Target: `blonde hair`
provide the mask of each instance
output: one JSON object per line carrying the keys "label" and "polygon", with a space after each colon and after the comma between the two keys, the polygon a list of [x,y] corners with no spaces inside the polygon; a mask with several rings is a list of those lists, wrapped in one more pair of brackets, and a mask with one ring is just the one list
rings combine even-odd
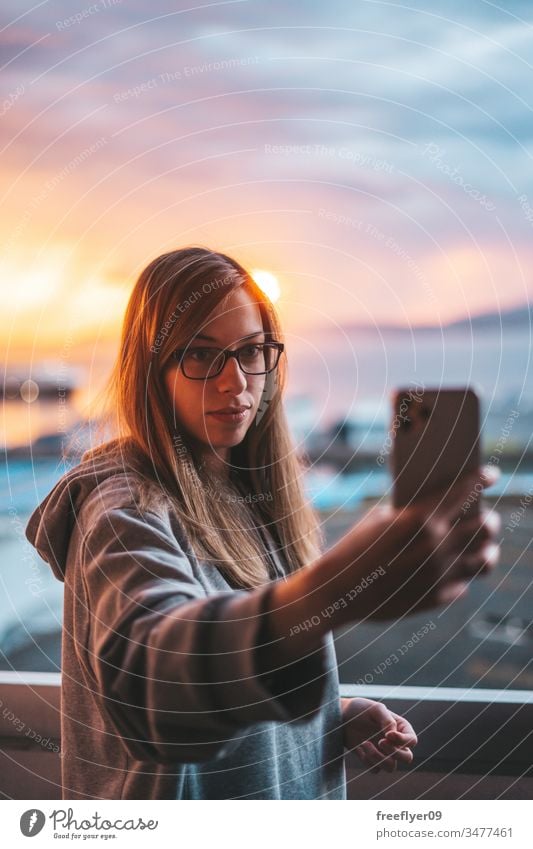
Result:
{"label": "blonde hair", "polygon": [[146,493],[153,492],[153,483],[173,501],[193,551],[199,559],[212,560],[236,587],[251,588],[270,580],[264,546],[255,525],[266,526],[290,573],[309,564],[320,555],[324,541],[317,514],[305,496],[302,481],[306,462],[296,456],[282,402],[286,379],[286,362],[283,354],[276,370],[267,374],[259,411],[241,443],[231,448],[229,480],[220,481],[199,456],[176,418],[162,377],[175,349],[186,345],[199,332],[214,308],[240,286],[244,286],[260,309],[266,339],[284,340],[276,310],[246,270],[231,257],[197,246],[167,252],[153,260],[140,274],[131,294],[124,318],[119,353],[104,394],[105,404],[101,424],[114,437],[84,453],[82,460],[91,459],[111,449],[121,453],[130,446],[144,460]]}

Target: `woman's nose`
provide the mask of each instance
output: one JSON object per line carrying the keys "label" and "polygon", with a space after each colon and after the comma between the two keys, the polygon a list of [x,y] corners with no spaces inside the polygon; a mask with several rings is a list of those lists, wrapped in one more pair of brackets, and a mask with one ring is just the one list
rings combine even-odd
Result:
{"label": "woman's nose", "polygon": [[216,378],[219,388],[223,389],[227,386],[236,387],[242,389],[246,387],[247,383],[246,375],[242,371],[235,357],[231,357],[227,359],[221,372]]}

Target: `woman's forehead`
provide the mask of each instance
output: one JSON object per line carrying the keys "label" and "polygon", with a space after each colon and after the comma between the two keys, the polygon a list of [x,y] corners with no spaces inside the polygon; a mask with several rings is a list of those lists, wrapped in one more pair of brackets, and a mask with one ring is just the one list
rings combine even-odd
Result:
{"label": "woman's forehead", "polygon": [[263,333],[263,325],[261,311],[257,303],[248,292],[244,291],[242,286],[216,306],[206,322],[205,322],[194,337],[208,341],[227,341],[229,336],[229,343],[254,334]]}

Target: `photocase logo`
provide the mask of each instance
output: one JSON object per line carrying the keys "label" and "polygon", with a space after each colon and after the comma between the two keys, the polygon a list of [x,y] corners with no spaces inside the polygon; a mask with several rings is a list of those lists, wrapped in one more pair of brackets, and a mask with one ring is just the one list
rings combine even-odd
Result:
{"label": "photocase logo", "polygon": [[23,835],[29,837],[37,835],[42,829],[45,823],[45,816],[43,812],[37,809],[30,809],[23,813],[20,819],[20,828]]}

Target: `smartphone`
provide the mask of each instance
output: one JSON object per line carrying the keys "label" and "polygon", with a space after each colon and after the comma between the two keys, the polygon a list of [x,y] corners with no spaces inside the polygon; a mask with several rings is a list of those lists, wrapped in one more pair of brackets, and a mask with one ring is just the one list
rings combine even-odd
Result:
{"label": "smartphone", "polygon": [[[456,388],[401,388],[394,391],[392,401],[392,420],[390,433],[392,444],[390,467],[393,481],[392,492],[392,502],[394,507],[402,507],[418,501],[437,490],[445,490],[460,477],[469,472],[477,473],[480,465],[480,427],[479,396],[471,386]],[[466,511],[470,517],[479,515],[479,499],[474,494]]]}

